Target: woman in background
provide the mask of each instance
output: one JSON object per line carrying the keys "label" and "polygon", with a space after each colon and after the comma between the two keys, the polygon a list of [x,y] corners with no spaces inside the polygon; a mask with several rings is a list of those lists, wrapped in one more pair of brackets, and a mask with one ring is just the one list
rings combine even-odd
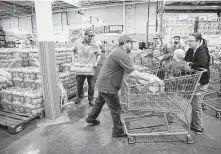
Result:
{"label": "woman in background", "polygon": [[201,134],[203,133],[202,116],[202,101],[204,96],[207,91],[209,81],[210,77],[210,71],[209,67],[210,61],[210,57],[209,53],[205,39],[202,38],[201,34],[197,33],[193,33],[195,34],[190,34],[188,42],[189,42],[189,50],[187,51],[184,59],[188,62],[188,64],[191,68],[192,69],[196,70],[200,70],[200,68],[203,68],[207,70],[207,71],[203,73],[201,77],[199,82],[200,84],[197,89],[196,93],[193,98],[192,103],[192,115],[191,130],[195,131],[196,134]]}

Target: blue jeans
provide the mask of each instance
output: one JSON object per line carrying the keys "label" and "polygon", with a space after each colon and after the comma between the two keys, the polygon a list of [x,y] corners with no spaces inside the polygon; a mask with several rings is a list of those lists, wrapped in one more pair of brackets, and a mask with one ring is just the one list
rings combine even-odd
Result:
{"label": "blue jeans", "polygon": [[97,97],[92,110],[90,114],[89,114],[87,119],[91,120],[95,120],[99,115],[101,111],[104,104],[106,103],[109,108],[111,112],[111,115],[113,123],[113,134],[122,133],[123,131],[123,127],[121,121],[121,107],[118,94],[108,94],[100,92],[99,91],[98,97]]}
{"label": "blue jeans", "polygon": [[94,91],[95,82],[95,78],[96,77],[92,76],[78,75],[76,76],[77,84],[78,97],[83,98],[84,94],[84,90],[83,87],[85,79],[87,78],[88,86],[88,101],[91,102],[93,101]]}
{"label": "blue jeans", "polygon": [[195,128],[196,129],[201,130],[203,128],[202,117],[202,102],[205,95],[207,91],[208,85],[208,84],[206,85],[199,85],[191,103],[192,107],[192,118],[191,127]]}

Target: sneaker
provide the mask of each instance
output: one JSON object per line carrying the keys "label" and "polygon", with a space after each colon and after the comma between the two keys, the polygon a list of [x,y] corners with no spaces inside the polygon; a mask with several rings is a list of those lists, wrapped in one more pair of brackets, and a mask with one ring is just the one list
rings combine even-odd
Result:
{"label": "sneaker", "polygon": [[87,124],[88,123],[92,123],[90,124],[96,125],[100,124],[100,121],[95,119],[96,120],[92,120],[86,119]]}
{"label": "sneaker", "polygon": [[93,103],[91,102],[89,102],[89,106],[93,106]]}
{"label": "sneaker", "polygon": [[191,127],[191,130],[195,131],[196,134],[201,135],[203,132],[204,131],[203,128],[201,130]]}
{"label": "sneaker", "polygon": [[121,133],[114,133],[113,132],[112,137],[127,137],[127,135],[123,132]]}
{"label": "sneaker", "polygon": [[78,97],[75,101],[75,104],[79,104],[81,102],[82,98]]}

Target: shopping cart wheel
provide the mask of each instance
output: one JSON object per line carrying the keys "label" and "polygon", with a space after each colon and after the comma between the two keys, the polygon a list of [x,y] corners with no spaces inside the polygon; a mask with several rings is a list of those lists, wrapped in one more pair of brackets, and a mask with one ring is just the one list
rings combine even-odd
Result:
{"label": "shopping cart wheel", "polygon": [[126,122],[125,124],[128,129],[130,126],[130,122]]}
{"label": "shopping cart wheel", "polygon": [[221,116],[221,112],[216,112],[216,118],[220,118]]}
{"label": "shopping cart wheel", "polygon": [[194,137],[189,134],[187,134],[187,143],[189,144],[193,144],[194,142]]}
{"label": "shopping cart wheel", "polygon": [[134,144],[136,140],[137,139],[133,136],[129,136],[128,139],[128,143],[130,144]]}

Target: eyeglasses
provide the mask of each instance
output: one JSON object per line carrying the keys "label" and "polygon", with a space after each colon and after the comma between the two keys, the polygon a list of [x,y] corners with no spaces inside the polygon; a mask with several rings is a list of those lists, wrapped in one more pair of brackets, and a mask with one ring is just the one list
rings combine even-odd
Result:
{"label": "eyeglasses", "polygon": [[93,35],[87,35],[87,36],[92,38],[93,37],[95,36]]}
{"label": "eyeglasses", "polygon": [[197,40],[195,40],[188,40],[188,42],[193,42]]}

